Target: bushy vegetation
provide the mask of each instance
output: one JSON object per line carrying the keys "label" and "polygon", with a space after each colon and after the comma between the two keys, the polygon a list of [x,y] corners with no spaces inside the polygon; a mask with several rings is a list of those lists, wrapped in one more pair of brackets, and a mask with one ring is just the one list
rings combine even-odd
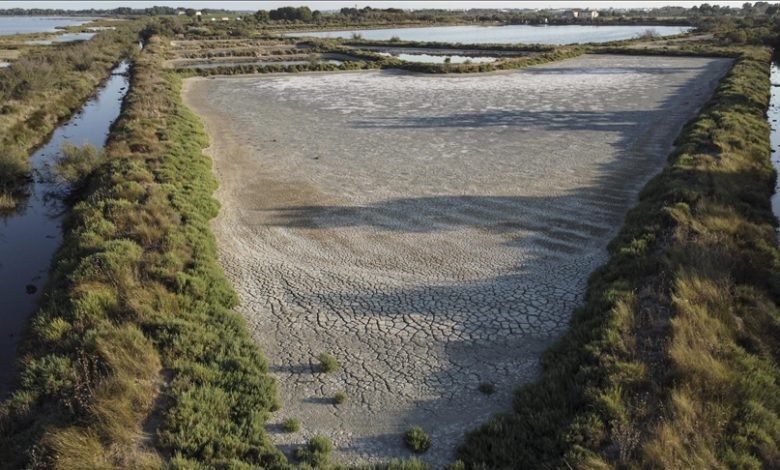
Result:
{"label": "bushy vegetation", "polygon": [[69,142],[65,142],[60,146],[61,158],[55,163],[54,172],[59,179],[68,184],[73,192],[77,192],[83,188],[89,178],[99,167],[105,160],[105,153],[89,143],[81,147]]}
{"label": "bushy vegetation", "polygon": [[478,389],[480,392],[486,395],[491,395],[495,393],[496,391],[496,387],[494,383],[490,382],[483,382],[479,384]]}
{"label": "bushy vegetation", "polygon": [[652,468],[774,468],[780,465],[780,373],[777,363],[780,346],[780,264],[774,218],[769,202],[774,189],[775,173],[769,161],[768,126],[765,115],[769,93],[769,49],[744,48],[708,104],[683,129],[667,168],[647,185],[617,238],[609,246],[610,260],[590,278],[585,306],[574,314],[569,332],[543,357],[544,373],[541,381],[517,391],[512,412],[496,416],[469,436],[457,453],[467,468],[633,468],[640,465]]}
{"label": "bushy vegetation", "polygon": [[42,143],[60,122],[80,107],[95,91],[99,84],[107,78],[111,70],[124,58],[132,54],[137,47],[140,24],[133,22],[120,25],[117,30],[100,32],[88,41],[65,43],[30,49],[8,67],[0,68],[0,171],[0,212],[6,212],[14,208],[24,196],[30,170],[28,156],[31,150]]}
{"label": "bushy vegetation", "polygon": [[[274,382],[267,373],[267,364],[249,336],[242,318],[231,311],[237,299],[217,263],[215,244],[207,223],[217,213],[217,204],[210,196],[216,186],[209,159],[200,152],[208,143],[199,120],[180,103],[178,76],[161,71],[158,48],[154,43],[141,54],[133,67],[131,87],[106,149],[107,161],[97,169],[86,193],[67,220],[63,245],[57,256],[48,286],[21,350],[20,385],[0,409],[0,461],[5,468],[48,466],[59,468],[160,467],[167,456],[171,468],[258,466],[266,468],[286,468],[285,458],[271,445],[262,427],[268,413],[277,407]],[[152,436],[142,431],[151,425]]]}
{"label": "bushy vegetation", "polygon": [[339,391],[334,394],[334,395],[333,399],[335,404],[342,404],[346,402],[348,398],[347,393],[343,391]]}
{"label": "bushy vegetation", "polygon": [[281,426],[284,432],[291,433],[296,432],[300,430],[300,421],[295,418],[287,418],[282,422]]}
{"label": "bushy vegetation", "polygon": [[327,353],[320,353],[317,357],[320,372],[327,373],[333,372],[339,369],[339,364],[336,358],[331,355]]}
{"label": "bushy vegetation", "polygon": [[416,453],[424,453],[430,448],[431,444],[430,436],[419,426],[413,426],[404,433],[403,440],[407,448]]}
{"label": "bushy vegetation", "polygon": [[331,453],[333,449],[332,442],[327,437],[318,435],[311,438],[305,446],[296,449],[295,456],[299,461],[315,468],[326,468],[330,466]]}

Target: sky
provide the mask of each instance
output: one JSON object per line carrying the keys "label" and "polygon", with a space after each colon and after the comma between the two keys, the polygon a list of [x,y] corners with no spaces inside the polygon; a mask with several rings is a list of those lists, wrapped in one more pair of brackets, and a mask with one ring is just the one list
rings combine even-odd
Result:
{"label": "sky", "polygon": [[[409,9],[430,8],[453,9],[478,8],[571,8],[575,7],[604,9],[612,7],[617,8],[635,8],[658,7],[666,5],[673,5],[689,7],[699,5],[705,1],[646,0],[630,1],[565,0],[559,1],[465,1],[457,0],[383,1],[372,1],[302,0],[280,1],[273,0],[263,1],[217,0],[181,1],[159,0],[89,1],[38,1],[0,0],[0,8],[43,8],[66,9],[110,9],[123,6],[142,8],[158,5],[162,6],[200,8],[222,8],[232,10],[255,11],[261,9],[273,9],[282,6],[298,6],[305,5],[317,10],[335,10],[344,7],[360,7],[369,6],[379,8],[391,7]],[[736,7],[741,6],[745,1],[722,1],[712,0],[705,3]]]}

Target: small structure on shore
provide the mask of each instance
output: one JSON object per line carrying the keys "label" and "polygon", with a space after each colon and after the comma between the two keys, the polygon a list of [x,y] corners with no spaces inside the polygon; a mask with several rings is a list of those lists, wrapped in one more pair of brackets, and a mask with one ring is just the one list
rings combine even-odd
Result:
{"label": "small structure on shore", "polygon": [[564,13],[564,17],[575,19],[593,19],[599,17],[599,12],[596,10],[584,9],[586,10],[578,9],[572,9]]}

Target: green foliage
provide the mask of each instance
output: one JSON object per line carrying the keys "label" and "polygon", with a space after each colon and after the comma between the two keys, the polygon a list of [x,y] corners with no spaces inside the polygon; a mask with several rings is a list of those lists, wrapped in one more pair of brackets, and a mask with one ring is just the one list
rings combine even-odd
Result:
{"label": "green foliage", "polygon": [[334,394],[333,400],[335,404],[342,404],[346,402],[348,398],[347,394],[343,391],[339,391]]}
{"label": "green foliage", "polygon": [[419,426],[413,426],[404,433],[403,440],[407,448],[416,453],[424,453],[430,448],[431,444],[430,436]]}
{"label": "green foliage", "polygon": [[[130,91],[107,144],[105,162],[95,168],[82,162],[81,150],[70,162],[75,174],[83,174],[82,168],[90,167],[91,184],[68,218],[64,237],[41,308],[34,316],[30,338],[24,345],[20,388],[0,408],[0,432],[9,438],[0,441],[0,460],[5,468],[22,468],[40,459],[68,464],[63,468],[92,468],[116,461],[126,468],[160,467],[159,455],[172,455],[172,468],[229,467],[287,468],[285,458],[271,444],[263,428],[268,413],[277,408],[274,380],[267,374],[267,364],[250,337],[241,317],[230,310],[236,303],[236,296],[218,266],[215,242],[208,225],[218,206],[211,196],[216,186],[209,159],[201,152],[208,142],[199,120],[180,103],[178,75],[161,71],[161,51],[153,44],[145,49],[134,65]],[[156,448],[140,448],[132,444],[155,405],[158,416]]]}
{"label": "green foliage", "polygon": [[286,419],[282,422],[281,426],[284,432],[291,433],[296,432],[300,430],[300,423],[298,419],[290,417]]}
{"label": "green foliage", "polygon": [[470,435],[457,452],[466,468],[513,468],[519,463],[530,468],[632,468],[642,466],[654,468],[772,468],[780,465],[780,399],[780,369],[776,364],[776,351],[780,350],[780,257],[774,219],[769,202],[776,176],[769,159],[767,114],[770,50],[745,48],[711,53],[737,53],[736,62],[700,113],[685,126],[665,170],[647,185],[619,234],[609,245],[610,261],[591,276],[584,307],[574,313],[568,333],[543,356],[544,373],[540,382],[517,390],[512,412],[494,417]]}
{"label": "green foliage", "polygon": [[310,465],[316,468],[325,468],[329,466],[330,462],[330,457],[333,447],[331,441],[327,437],[318,435],[311,438],[308,442],[306,446],[296,449],[295,456],[299,461]]}
{"label": "green foliage", "polygon": [[480,392],[486,395],[491,395],[495,393],[496,392],[496,388],[494,383],[490,382],[483,382],[479,384],[478,388]]}
{"label": "green foliage", "polygon": [[69,142],[64,142],[60,148],[62,156],[54,168],[54,173],[61,179],[74,188],[82,188],[90,175],[104,162],[105,158],[104,153],[96,149],[93,145],[89,144],[79,147]]}
{"label": "green foliage", "polygon": [[325,373],[329,373],[334,372],[340,368],[339,364],[335,357],[327,353],[320,353],[317,358],[319,365],[319,371]]}

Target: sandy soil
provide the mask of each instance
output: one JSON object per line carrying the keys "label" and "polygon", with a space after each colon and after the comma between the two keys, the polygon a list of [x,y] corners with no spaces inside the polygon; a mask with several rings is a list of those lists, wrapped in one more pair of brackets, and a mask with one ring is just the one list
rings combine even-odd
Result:
{"label": "sandy soil", "polygon": [[[321,74],[271,75],[186,80],[184,101],[203,117],[213,144],[210,150],[221,186],[216,195],[224,206],[214,225],[223,265],[241,298],[240,308],[278,377],[283,408],[270,420],[273,439],[286,451],[318,433],[332,437],[340,457],[352,462],[408,456],[400,436],[413,423],[431,432],[433,447],[423,458],[437,468],[448,462],[461,435],[493,413],[509,409],[512,389],[539,376],[539,355],[566,327],[571,311],[581,302],[588,274],[605,260],[605,248],[647,180],[662,167],[681,126],[709,96],[730,62],[722,59],[609,56],[586,56],[530,69],[485,75],[427,76],[391,71]],[[315,356],[323,351],[333,354],[343,366],[334,374],[317,373]],[[289,416],[301,419],[301,432],[281,434],[276,425]],[[481,381],[496,383],[497,393],[487,396],[477,391]],[[333,393],[346,390],[348,403],[333,405]]]}

